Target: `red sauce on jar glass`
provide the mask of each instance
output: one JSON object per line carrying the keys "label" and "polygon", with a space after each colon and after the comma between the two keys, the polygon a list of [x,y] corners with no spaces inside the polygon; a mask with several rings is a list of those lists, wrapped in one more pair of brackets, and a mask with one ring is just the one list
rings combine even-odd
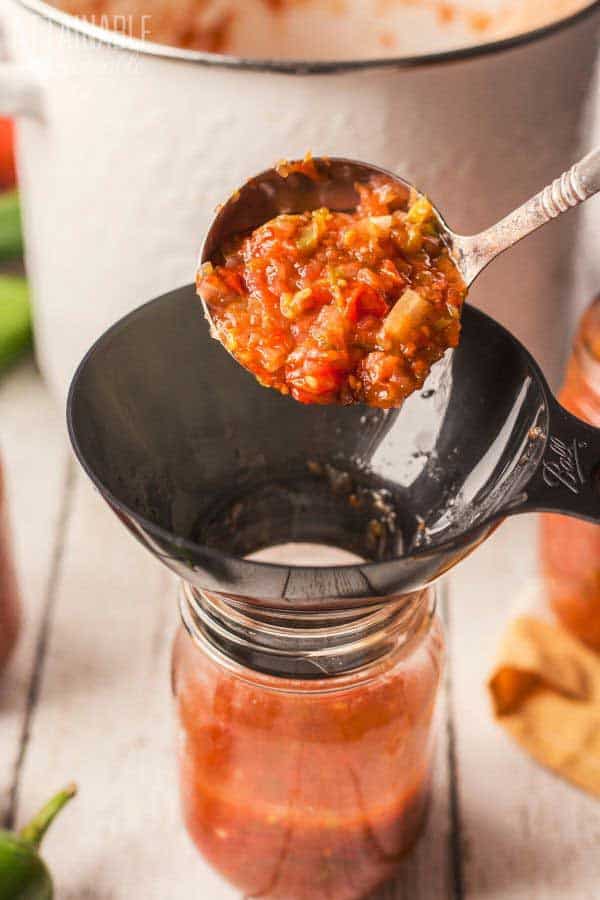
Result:
{"label": "red sauce on jar glass", "polygon": [[[600,526],[572,518],[546,514],[541,519],[540,548],[541,567],[550,603],[555,613],[564,626],[590,647],[600,651]],[[559,399],[569,411],[590,424],[600,427],[600,297],[589,308],[583,317],[570,360],[565,381]]]}
{"label": "red sauce on jar glass", "polygon": [[6,493],[1,462],[0,464],[0,670],[6,665],[17,641],[21,618],[20,611],[20,602],[14,565],[13,561],[9,527]]}
{"label": "red sauce on jar glass", "polygon": [[430,795],[434,709],[443,665],[444,645],[431,590],[401,598],[376,610],[348,613],[346,619],[308,621],[255,612],[184,587],[182,606],[185,629],[177,637],[174,653],[174,684],[180,727],[179,750],[181,795],[185,821],[194,843],[215,869],[246,895],[277,900],[357,900],[390,877],[419,836],[425,822]]}

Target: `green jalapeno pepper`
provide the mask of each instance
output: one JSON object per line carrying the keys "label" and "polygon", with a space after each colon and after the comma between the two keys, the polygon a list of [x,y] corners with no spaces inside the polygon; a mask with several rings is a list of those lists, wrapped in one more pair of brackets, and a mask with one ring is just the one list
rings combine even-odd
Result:
{"label": "green jalapeno pepper", "polygon": [[76,788],[72,785],[56,795],[35,817],[27,826],[17,833],[0,831],[0,900],[53,900],[53,886],[50,872],[39,854],[40,844],[48,828],[65,805],[76,793]]}
{"label": "green jalapeno pepper", "polygon": [[0,275],[0,372],[6,368],[26,350],[32,345],[32,326],[28,287],[26,280],[20,276],[6,275]]}
{"label": "green jalapeno pepper", "polygon": [[22,226],[19,196],[17,190],[0,193],[0,261],[16,259],[21,256],[23,252]]}

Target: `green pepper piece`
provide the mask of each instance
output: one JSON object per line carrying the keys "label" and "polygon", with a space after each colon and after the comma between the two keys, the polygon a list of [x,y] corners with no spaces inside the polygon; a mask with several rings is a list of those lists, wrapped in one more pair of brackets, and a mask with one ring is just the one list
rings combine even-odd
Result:
{"label": "green pepper piece", "polygon": [[0,280],[0,371],[10,364],[26,349],[32,344],[32,327],[28,288],[26,280],[19,276],[1,275]]}
{"label": "green pepper piece", "polygon": [[71,798],[76,794],[76,787],[71,785],[51,799],[29,824],[18,833],[0,831],[0,900],[52,900],[54,894],[52,880],[48,869],[38,852],[43,837],[57,815]]}
{"label": "green pepper piece", "polygon": [[21,257],[23,253],[22,226],[19,197],[18,191],[10,191],[0,194],[0,262]]}

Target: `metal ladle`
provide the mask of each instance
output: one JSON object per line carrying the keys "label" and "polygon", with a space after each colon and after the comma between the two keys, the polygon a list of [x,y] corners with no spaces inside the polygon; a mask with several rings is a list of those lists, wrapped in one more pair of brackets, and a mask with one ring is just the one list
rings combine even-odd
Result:
{"label": "metal ladle", "polygon": [[[282,213],[300,213],[323,207],[338,211],[348,211],[355,208],[359,200],[355,184],[368,182],[374,174],[382,174],[405,190],[407,207],[413,187],[402,178],[378,167],[347,159],[322,157],[313,159],[319,178],[312,178],[302,172],[293,171],[285,177],[274,167],[248,180],[219,210],[208,231],[201,253],[201,262],[219,262],[219,255],[225,243],[234,236],[252,230]],[[456,234],[449,228],[440,212],[434,207],[441,233],[468,288],[480,273],[499,255],[533,232],[561,214],[577,206],[600,190],[600,149],[596,149],[532,198],[485,231],[469,236]],[[211,311],[203,301],[206,316],[212,325]]]}

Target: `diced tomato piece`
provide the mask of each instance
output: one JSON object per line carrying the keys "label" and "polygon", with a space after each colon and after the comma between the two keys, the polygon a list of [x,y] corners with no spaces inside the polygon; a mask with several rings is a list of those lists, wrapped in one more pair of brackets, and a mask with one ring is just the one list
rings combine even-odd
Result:
{"label": "diced tomato piece", "polygon": [[230,288],[236,293],[243,297],[245,290],[244,285],[240,274],[226,268],[221,268],[219,271],[219,275],[229,288]]}
{"label": "diced tomato piece", "polygon": [[388,312],[388,306],[384,298],[377,291],[365,284],[358,284],[351,292],[346,309],[346,315],[351,321],[355,323],[364,316],[370,315],[381,318]]}

